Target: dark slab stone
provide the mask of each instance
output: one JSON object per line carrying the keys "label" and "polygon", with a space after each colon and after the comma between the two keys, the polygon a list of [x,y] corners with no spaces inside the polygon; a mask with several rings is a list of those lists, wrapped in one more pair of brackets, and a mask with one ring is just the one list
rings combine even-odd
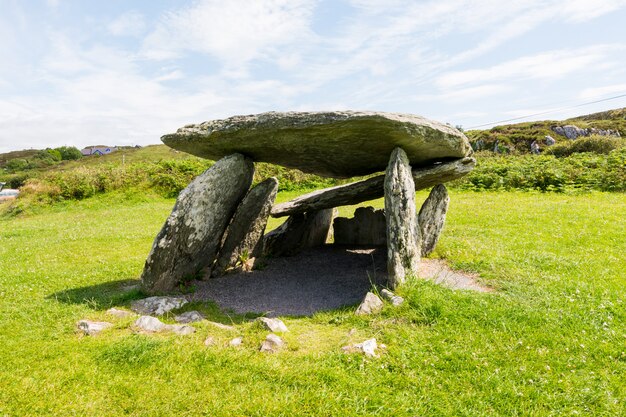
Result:
{"label": "dark slab stone", "polygon": [[428,197],[423,204],[418,215],[418,222],[420,227],[422,238],[421,255],[426,256],[432,253],[438,241],[443,228],[450,200],[446,187],[441,183],[432,189]]}
{"label": "dark slab stone", "polygon": [[[279,217],[346,205],[353,205],[383,197],[385,175],[381,175],[369,179],[348,184],[319,190],[303,195],[288,202],[275,205],[270,214],[274,217]],[[475,165],[475,159],[469,157],[457,161],[440,164],[425,168],[413,169],[412,173],[415,189],[418,190],[434,186],[440,183],[450,181],[462,177],[471,171]]]}
{"label": "dark slab stone", "polygon": [[335,214],[335,209],[328,209],[315,212],[299,214],[290,217],[279,227],[264,236],[264,251],[266,255],[275,256],[287,256],[294,255],[300,252],[304,249],[324,245],[327,241]]}
{"label": "dark slab stone", "polygon": [[376,210],[372,207],[360,207],[355,210],[354,217],[350,219],[341,217],[335,218],[333,223],[334,243],[344,245],[379,246],[386,246],[386,224],[385,215],[383,210]]}

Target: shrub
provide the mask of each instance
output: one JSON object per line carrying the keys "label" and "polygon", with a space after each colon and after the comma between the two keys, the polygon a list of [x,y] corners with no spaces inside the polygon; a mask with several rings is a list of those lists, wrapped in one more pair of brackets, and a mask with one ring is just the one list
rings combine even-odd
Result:
{"label": "shrub", "polygon": [[545,153],[553,155],[557,157],[564,157],[569,156],[575,153],[582,153],[586,152],[598,154],[608,154],[612,151],[626,146],[626,139],[619,137],[591,135],[593,136],[579,138],[575,140],[557,144],[551,147],[546,149]]}

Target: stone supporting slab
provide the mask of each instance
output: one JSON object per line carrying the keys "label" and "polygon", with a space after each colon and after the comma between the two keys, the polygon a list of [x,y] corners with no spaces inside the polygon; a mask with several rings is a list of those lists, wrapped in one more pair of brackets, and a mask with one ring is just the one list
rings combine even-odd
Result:
{"label": "stone supporting slab", "polygon": [[417,219],[415,205],[415,189],[408,158],[402,148],[395,148],[391,155],[385,175],[384,185],[385,195],[385,211],[387,227],[387,264],[389,284],[392,289],[405,282],[407,275],[414,274],[418,271],[421,249],[421,235]]}
{"label": "stone supporting slab", "polygon": [[[383,197],[384,191],[385,175],[381,175],[365,180],[315,191],[296,198],[288,202],[275,205],[271,212],[272,217],[278,217],[289,216],[306,212],[315,211],[347,205],[353,205]],[[411,171],[415,190],[425,189],[436,185],[462,177],[472,171],[476,162],[474,158],[468,157],[451,162],[443,163],[424,168],[418,168]]]}
{"label": "stone supporting slab", "polygon": [[227,269],[235,266],[239,260],[255,258],[263,254],[263,237],[270,211],[278,190],[278,180],[272,177],[258,184],[250,190],[239,205],[228,227],[216,262],[211,271],[213,277],[219,276]]}
{"label": "stone supporting slab", "polygon": [[428,197],[423,204],[418,215],[418,222],[420,227],[422,238],[421,255],[426,256],[433,252],[444,226],[446,215],[450,200],[446,187],[441,183],[432,189]]}
{"label": "stone supporting slab", "polygon": [[265,254],[273,256],[294,255],[304,249],[325,244],[329,235],[335,213],[335,209],[328,209],[320,211],[295,215],[290,217],[279,227],[264,236],[264,250]]}
{"label": "stone supporting slab", "polygon": [[225,230],[237,206],[251,185],[254,169],[253,161],[240,154],[233,154],[220,160],[202,174],[197,177],[181,192],[171,213],[155,240],[145,264],[141,279],[144,291],[150,294],[171,291],[182,281],[197,277],[202,270],[213,263]]}

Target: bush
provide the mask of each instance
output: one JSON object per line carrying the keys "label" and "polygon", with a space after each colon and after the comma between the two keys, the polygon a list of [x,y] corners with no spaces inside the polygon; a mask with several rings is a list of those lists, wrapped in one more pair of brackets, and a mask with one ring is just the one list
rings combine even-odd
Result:
{"label": "bush", "polygon": [[453,187],[478,191],[485,190],[533,190],[562,192],[572,190],[626,191],[626,147],[612,151],[607,155],[591,153],[575,153],[567,157],[557,158],[553,155],[495,156],[488,157],[484,156],[477,158],[477,167],[465,177],[452,183]]}
{"label": "bush", "polygon": [[626,139],[610,136],[603,136],[591,135],[593,136],[579,138],[575,140],[557,144],[551,147],[546,149],[545,153],[559,157],[564,157],[569,156],[575,153],[584,153],[586,152],[605,155],[610,153],[611,151],[622,148],[626,146]]}

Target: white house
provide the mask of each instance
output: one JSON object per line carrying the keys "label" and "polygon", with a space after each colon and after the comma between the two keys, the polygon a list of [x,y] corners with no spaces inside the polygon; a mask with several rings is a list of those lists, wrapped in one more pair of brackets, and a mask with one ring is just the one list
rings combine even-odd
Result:
{"label": "white house", "polygon": [[87,147],[81,150],[82,156],[97,155],[103,155],[108,154],[114,152],[118,150],[117,147],[95,146],[91,146],[93,147]]}

